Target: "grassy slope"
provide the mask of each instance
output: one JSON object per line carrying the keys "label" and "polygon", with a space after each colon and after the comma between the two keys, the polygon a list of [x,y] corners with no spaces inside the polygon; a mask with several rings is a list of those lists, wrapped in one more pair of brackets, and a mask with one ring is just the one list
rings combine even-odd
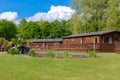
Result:
{"label": "grassy slope", "polygon": [[105,54],[103,58],[99,58],[93,59],[94,58],[84,59],[41,59],[28,57],[24,56],[20,56],[4,55],[0,55],[0,80],[119,80],[120,78],[120,55],[112,54]]}

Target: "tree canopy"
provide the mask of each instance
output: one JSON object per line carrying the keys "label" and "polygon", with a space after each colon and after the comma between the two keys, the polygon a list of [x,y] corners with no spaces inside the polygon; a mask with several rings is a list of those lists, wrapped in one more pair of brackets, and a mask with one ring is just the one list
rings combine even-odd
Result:
{"label": "tree canopy", "polygon": [[18,35],[20,38],[29,39],[34,39],[32,38],[38,39],[53,38],[60,38],[71,34],[71,32],[69,28],[69,22],[64,20],[60,21],[56,20],[52,22],[45,21],[41,21],[33,22],[32,21],[28,22],[24,19],[22,19],[19,24],[17,28]]}
{"label": "tree canopy", "polygon": [[68,35],[73,34],[77,34],[87,32],[95,32],[105,30],[120,30],[120,0],[99,0],[101,1],[95,0],[72,0],[72,8],[76,10],[76,12],[72,15],[71,19],[67,20],[68,21],[64,20],[58,21],[60,20],[55,20],[51,22],[47,21],[43,21],[31,22],[33,21],[27,22],[24,18],[19,21],[21,22],[17,25],[16,26],[13,22],[5,20],[0,20],[0,37],[5,39],[10,40],[13,38],[31,39],[35,38],[36,39],[53,38],[61,38]]}
{"label": "tree canopy", "polygon": [[[81,26],[80,24],[78,29],[80,29],[78,32],[77,30],[72,33],[77,32],[77,33],[84,32],[89,32],[105,30],[119,30],[120,28],[119,29],[120,25],[119,27],[120,23],[120,0],[98,0],[100,1],[96,0],[72,0],[72,8],[75,9],[77,14],[78,14],[79,18],[75,18],[75,16],[74,16],[71,18],[72,22],[77,21],[74,25],[72,23],[73,27],[77,24],[81,23]],[[74,20],[75,19],[77,20]]]}
{"label": "tree canopy", "polygon": [[16,38],[16,26],[13,22],[5,20],[0,20],[0,37],[4,38],[8,40],[10,40],[12,38]]}

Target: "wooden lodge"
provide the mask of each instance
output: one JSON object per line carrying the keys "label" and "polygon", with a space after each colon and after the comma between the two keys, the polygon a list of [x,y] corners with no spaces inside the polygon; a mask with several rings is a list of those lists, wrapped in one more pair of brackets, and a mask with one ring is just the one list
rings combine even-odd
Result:
{"label": "wooden lodge", "polygon": [[115,51],[120,49],[120,42],[119,44],[120,38],[120,31],[112,30],[111,31],[107,31],[95,32],[85,33],[72,35],[64,37],[61,39],[32,39],[33,44],[32,42],[31,48],[35,50],[36,51],[43,51],[50,50],[65,51],[79,51],[84,52],[82,51],[86,52],[85,51],[93,50],[93,49],[99,52],[115,52]]}
{"label": "wooden lodge", "polygon": [[57,46],[62,43],[63,39],[32,39],[32,43],[30,47],[36,51],[40,52],[41,51],[53,50],[55,47],[56,46]]}

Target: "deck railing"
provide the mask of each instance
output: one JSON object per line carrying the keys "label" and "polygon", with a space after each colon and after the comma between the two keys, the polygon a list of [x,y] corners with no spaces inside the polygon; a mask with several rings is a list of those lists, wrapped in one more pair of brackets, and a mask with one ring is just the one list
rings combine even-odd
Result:
{"label": "deck railing", "polygon": [[113,51],[118,50],[120,51],[120,43],[117,43],[117,45],[113,44],[110,44],[106,43],[102,44],[96,43],[97,44],[91,43],[87,43],[85,44],[67,44],[53,45],[47,45],[43,47],[44,46],[32,46],[33,49],[38,50],[62,50],[60,51],[64,50],[75,51],[87,51],[95,49],[96,51],[100,51],[103,52],[101,51],[105,52],[105,51],[109,52]]}
{"label": "deck railing", "polygon": [[83,51],[93,50],[95,47],[95,49],[99,49],[100,48],[100,44],[87,43],[85,44],[67,44],[57,45],[53,47],[53,49],[58,50],[70,50]]}

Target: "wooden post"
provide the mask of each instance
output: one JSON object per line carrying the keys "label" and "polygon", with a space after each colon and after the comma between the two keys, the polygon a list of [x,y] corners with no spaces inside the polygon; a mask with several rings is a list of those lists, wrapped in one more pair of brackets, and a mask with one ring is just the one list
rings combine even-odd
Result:
{"label": "wooden post", "polygon": [[95,37],[93,37],[93,48],[94,54],[96,52],[95,49]]}

